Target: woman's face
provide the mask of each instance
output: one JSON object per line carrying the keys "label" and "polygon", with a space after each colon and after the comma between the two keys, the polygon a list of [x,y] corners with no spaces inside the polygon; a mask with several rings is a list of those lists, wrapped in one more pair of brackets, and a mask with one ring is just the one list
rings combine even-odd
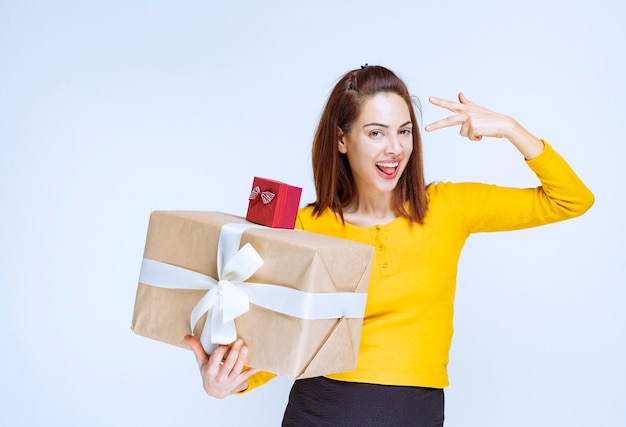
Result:
{"label": "woman's face", "polygon": [[407,164],[413,148],[413,140],[412,135],[413,127],[408,106],[398,94],[382,92],[375,95],[363,104],[360,114],[355,122],[351,124],[350,131],[340,135],[338,146],[339,151],[347,156],[356,185],[357,193],[361,196],[379,193],[390,193],[395,187]]}

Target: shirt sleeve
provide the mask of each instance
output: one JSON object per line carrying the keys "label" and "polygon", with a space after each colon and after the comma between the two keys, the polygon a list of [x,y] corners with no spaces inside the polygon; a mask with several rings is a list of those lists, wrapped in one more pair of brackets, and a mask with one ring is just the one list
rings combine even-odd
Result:
{"label": "shirt sleeve", "polygon": [[540,155],[526,162],[542,184],[535,188],[512,188],[476,183],[444,184],[452,197],[449,200],[462,221],[467,233],[514,230],[537,226],[576,217],[586,212],[594,204],[594,197],[592,193],[566,162],[550,145],[544,141],[544,149]]}
{"label": "shirt sleeve", "polygon": [[248,388],[240,392],[234,394],[244,394],[268,382],[276,377],[276,374],[264,371],[261,371],[251,376],[248,380]]}

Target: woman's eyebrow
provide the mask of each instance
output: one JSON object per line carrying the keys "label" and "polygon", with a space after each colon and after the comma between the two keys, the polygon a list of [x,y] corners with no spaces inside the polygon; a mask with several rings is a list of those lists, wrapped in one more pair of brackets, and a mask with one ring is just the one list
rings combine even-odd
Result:
{"label": "woman's eyebrow", "polygon": [[[374,123],[365,124],[363,127],[363,128],[371,126],[383,127],[384,128],[389,128],[389,125],[374,122]],[[399,126],[400,127],[404,127],[410,125],[412,125],[412,121],[408,121]]]}
{"label": "woman's eyebrow", "polygon": [[371,126],[375,126],[380,127],[389,128],[389,126],[384,124],[374,122],[374,123],[365,124],[363,127],[363,128]]}

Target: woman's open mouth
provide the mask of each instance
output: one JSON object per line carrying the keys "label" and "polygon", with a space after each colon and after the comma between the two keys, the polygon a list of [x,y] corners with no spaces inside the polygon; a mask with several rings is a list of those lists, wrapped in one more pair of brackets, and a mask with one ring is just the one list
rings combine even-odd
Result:
{"label": "woman's open mouth", "polygon": [[391,162],[376,162],[375,164],[377,168],[382,174],[383,177],[387,178],[391,178],[395,177],[398,171],[400,161],[393,161]]}

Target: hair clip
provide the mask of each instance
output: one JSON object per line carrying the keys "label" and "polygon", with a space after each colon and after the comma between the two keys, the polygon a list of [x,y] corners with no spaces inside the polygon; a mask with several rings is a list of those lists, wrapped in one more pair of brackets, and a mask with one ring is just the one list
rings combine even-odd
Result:
{"label": "hair clip", "polygon": [[368,63],[364,63],[366,64],[361,66],[361,70],[363,70],[368,67]]}

